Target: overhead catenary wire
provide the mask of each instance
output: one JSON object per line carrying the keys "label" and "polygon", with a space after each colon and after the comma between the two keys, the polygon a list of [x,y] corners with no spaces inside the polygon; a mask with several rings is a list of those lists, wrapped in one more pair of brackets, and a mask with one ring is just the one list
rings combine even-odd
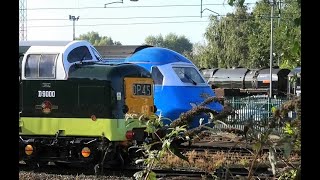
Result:
{"label": "overhead catenary wire", "polygon": [[[138,8],[158,8],[177,7],[195,7],[202,6],[199,4],[175,4],[171,5],[154,5],[136,6],[105,6],[107,7],[101,6],[96,6],[92,7],[88,6],[84,7],[51,7],[29,8],[19,8],[19,10],[26,10],[30,11],[43,10],[71,10],[90,9],[113,9]],[[226,6],[229,4],[225,3],[210,3],[206,4],[201,4],[204,6]],[[281,5],[289,4],[293,2],[281,2]],[[244,5],[254,5],[257,3],[244,3]]]}
{"label": "overhead catenary wire", "polygon": [[[129,23],[121,23],[123,24],[118,23],[112,24],[113,23],[105,24],[79,24],[76,26],[83,26],[81,27],[92,26],[118,26],[135,25],[143,25],[160,24],[166,24],[183,23],[207,23],[211,21],[209,20],[204,20],[202,21],[175,21],[157,22],[147,22]],[[70,27],[73,25],[55,25],[53,26],[28,26],[28,28],[59,28],[66,27]],[[245,21],[250,20],[247,18],[245,19],[233,19],[235,20],[242,21],[240,20]],[[252,19],[254,18],[249,18]],[[283,17],[282,19],[284,19]],[[290,19],[292,19],[291,17]]]}
{"label": "overhead catenary wire", "polygon": [[[198,20],[173,21],[157,22],[142,22],[120,23],[111,23],[107,24],[105,23],[101,24],[97,23],[91,24],[79,24],[76,26],[113,26],[134,25],[160,24],[187,23],[206,23],[210,21],[209,19],[205,19],[200,21]],[[199,16],[190,15],[184,16],[158,16],[153,17],[149,16],[141,17],[86,17],[82,18],[82,21],[89,20],[118,20],[139,19],[163,19],[184,18],[199,18]],[[199,4],[195,5],[183,5],[179,4],[181,5],[169,5],[147,6],[131,6],[109,7],[105,7],[108,8],[118,8],[139,7],[165,7],[186,6],[200,6]],[[64,18],[40,18],[38,19],[28,19],[29,22],[33,21],[66,21],[66,19]],[[39,26],[35,25],[31,26],[28,27],[31,28],[42,28],[48,27],[50,28],[69,27],[72,25],[50,25],[46,26],[40,25]],[[238,20],[243,21],[250,20],[256,18],[253,16],[249,16],[248,18],[245,18],[241,19],[239,18],[235,19],[231,19],[233,20],[240,21]],[[71,9],[69,8],[30,8],[34,10],[39,9]],[[103,7],[80,7],[76,8],[70,8],[73,9],[96,8],[105,8]],[[222,15],[218,14],[213,16],[226,17],[229,15],[229,12],[227,15]],[[224,3],[222,4],[202,4],[205,5],[227,5]],[[281,17],[281,19],[291,19],[293,18],[287,17]],[[255,3],[244,3],[247,4],[257,4]],[[264,15],[260,15],[262,19]],[[206,17],[211,17],[209,16],[203,16]]]}
{"label": "overhead catenary wire", "polygon": [[[119,20],[136,19],[164,19],[181,18],[199,18],[199,16],[190,15],[186,15],[184,16],[153,16],[135,17],[96,17],[80,18],[83,20]],[[64,21],[68,20],[65,18],[41,18],[37,19],[28,19],[28,21]],[[282,13],[282,15],[291,15],[298,14],[300,13]],[[268,16],[271,16],[268,14],[260,14],[256,16]],[[225,17],[228,15],[216,15],[215,16]],[[211,17],[209,16],[202,16],[205,17]],[[289,19],[288,17],[287,19]],[[242,18],[241,20],[243,20]]]}
{"label": "overhead catenary wire", "polygon": [[[105,6],[86,7],[67,7],[69,8],[63,7],[65,8],[59,7],[53,7],[49,8],[45,7],[39,8],[26,8],[26,10],[65,10],[84,9],[106,9],[106,8],[110,9],[114,9],[131,8],[156,8],[175,7],[197,7],[201,5],[199,4],[175,4],[171,5],[154,5],[136,6],[109,6],[103,7]],[[225,6],[228,4],[218,3],[214,3],[212,4],[204,4],[202,5],[211,6]],[[255,4],[257,3],[245,3],[246,5]],[[19,10],[21,10],[20,8]]]}
{"label": "overhead catenary wire", "polygon": [[[143,17],[96,17],[82,18],[82,20],[110,20],[115,19],[113,20],[118,20],[125,19],[123,20],[130,19],[162,19],[169,18],[167,19],[176,18],[199,18],[199,16],[156,16],[158,17],[152,16],[147,16]],[[57,20],[55,21],[64,20],[65,22],[66,18],[62,18],[52,19],[47,18],[45,19],[27,19],[30,21],[39,21],[46,20],[44,21],[51,20]],[[210,17],[208,16],[203,16],[206,17]]]}
{"label": "overhead catenary wire", "polygon": [[[175,21],[173,22],[147,22],[135,23],[131,23],[115,24],[96,24],[80,25],[76,25],[79,26],[115,26],[120,25],[118,26],[127,25],[134,25],[151,24],[156,24],[173,23],[197,23],[201,22],[206,23],[209,21]],[[58,26],[60,25],[56,25],[54,26],[29,26],[29,28],[34,28],[39,27],[37,28],[44,27],[51,27],[49,28],[56,27],[69,27],[73,25],[64,25]]]}

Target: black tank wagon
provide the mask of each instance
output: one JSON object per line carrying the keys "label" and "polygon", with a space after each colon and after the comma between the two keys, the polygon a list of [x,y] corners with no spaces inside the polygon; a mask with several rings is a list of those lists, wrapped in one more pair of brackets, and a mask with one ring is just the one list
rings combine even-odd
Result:
{"label": "black tank wagon", "polygon": [[295,68],[289,73],[288,78],[288,94],[294,95],[296,96],[300,96],[301,94],[301,67],[297,67]]}
{"label": "black tank wagon", "polygon": [[[223,68],[203,69],[200,71],[204,74],[207,81],[211,86],[217,92],[219,96],[242,96],[264,94],[269,94],[270,84],[270,68],[250,69],[239,67],[237,68]],[[273,95],[284,96],[287,94],[288,80],[289,69],[281,69],[277,67],[272,67],[272,89]]]}

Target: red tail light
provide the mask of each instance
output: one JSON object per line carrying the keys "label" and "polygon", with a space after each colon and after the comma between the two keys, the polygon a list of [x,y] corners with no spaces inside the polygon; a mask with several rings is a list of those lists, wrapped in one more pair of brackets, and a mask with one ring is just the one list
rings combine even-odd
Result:
{"label": "red tail light", "polygon": [[126,139],[128,140],[132,140],[134,136],[134,132],[130,130],[131,131],[127,131],[126,134]]}

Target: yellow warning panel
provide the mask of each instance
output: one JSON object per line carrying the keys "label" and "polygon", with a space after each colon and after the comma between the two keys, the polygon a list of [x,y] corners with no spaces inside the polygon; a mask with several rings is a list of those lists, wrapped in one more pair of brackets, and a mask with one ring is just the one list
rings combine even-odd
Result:
{"label": "yellow warning panel", "polygon": [[153,114],[154,114],[154,83],[152,78],[138,78],[126,77],[128,78],[124,78],[125,83],[125,103],[128,107],[128,113],[131,114],[137,115],[139,117],[144,114],[144,115],[149,116]]}

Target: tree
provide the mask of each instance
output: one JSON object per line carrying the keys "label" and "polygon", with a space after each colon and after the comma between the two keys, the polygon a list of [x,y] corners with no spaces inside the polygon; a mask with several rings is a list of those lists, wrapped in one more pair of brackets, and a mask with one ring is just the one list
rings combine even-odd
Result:
{"label": "tree", "polygon": [[[248,66],[254,68],[268,67],[270,63],[269,64],[270,54],[270,36],[271,38],[270,22],[271,18],[270,17],[270,9],[271,7],[269,3],[263,0],[262,0],[256,3],[256,5],[252,12],[253,12],[251,28],[251,33],[248,39],[249,51],[249,59]],[[274,47],[273,49],[277,49],[275,43],[273,43]],[[275,42],[274,38],[272,42]]]}
{"label": "tree", "polygon": [[[280,7],[275,6],[274,11],[274,17],[281,17],[279,18],[274,18],[273,25],[273,59],[276,65],[278,60],[280,61],[279,67],[284,68],[292,68],[300,66],[301,60],[300,56],[301,42],[300,14],[301,14],[299,3],[295,0],[287,0],[282,2],[282,6]],[[271,38],[270,29],[270,12],[271,6],[268,1],[262,0],[257,3],[253,11],[254,17],[254,26],[252,26],[252,32],[249,38],[250,55],[251,65],[256,66],[269,66],[270,50],[270,36]]]}
{"label": "tree", "polygon": [[[281,18],[280,25],[275,30],[275,36],[276,42],[278,46],[274,51],[281,60],[280,66],[284,68],[293,68],[301,65],[301,4],[300,0],[286,0],[281,10]],[[281,58],[279,56],[282,54]]]}
{"label": "tree", "polygon": [[122,44],[118,41],[113,41],[111,37],[109,37],[105,36],[101,37],[98,32],[91,31],[86,34],[81,34],[80,37],[76,38],[78,40],[86,40],[92,44],[92,45],[97,46],[114,45],[120,45]]}
{"label": "tree", "polygon": [[198,56],[196,61],[199,61],[203,67],[225,67],[242,66],[246,66],[249,49],[247,42],[248,37],[250,33],[250,23],[246,20],[250,18],[250,14],[246,12],[247,8],[244,6],[237,6],[235,13],[228,13],[226,17],[220,18],[214,16],[210,16],[210,22],[205,34],[205,37],[207,41],[207,45],[204,47],[208,50],[202,50],[202,55]]}
{"label": "tree", "polygon": [[163,38],[164,37],[160,34],[156,36],[152,36],[152,35],[146,37],[145,40],[145,44],[146,44],[154,46],[167,48],[175,51],[182,54],[190,54],[192,51],[193,44],[191,43],[189,39],[188,39],[183,35],[181,36],[177,36],[177,35],[173,33],[169,33]]}
{"label": "tree", "polygon": [[156,36],[151,36],[151,35],[146,37],[145,40],[145,44],[146,44],[158,47],[164,47],[164,42],[163,38],[161,34],[160,34]]}
{"label": "tree", "polygon": [[[206,31],[205,36],[207,43],[201,46],[202,50],[194,55],[194,59],[200,66],[205,68],[212,67],[226,67],[241,66],[249,68],[269,67],[270,49],[270,40],[271,34],[270,23],[271,19],[270,14],[271,6],[268,0],[259,0],[251,13],[247,12],[247,7],[240,3],[241,0],[238,0],[232,5],[236,7],[235,12],[227,14],[226,17],[221,17],[211,16],[209,24]],[[273,26],[273,46],[274,62],[280,61],[280,68],[291,68],[300,66],[301,62],[300,54],[301,44],[300,14],[301,13],[299,1],[295,0],[284,0],[281,7],[275,6]],[[281,18],[276,18],[278,16]]]}

